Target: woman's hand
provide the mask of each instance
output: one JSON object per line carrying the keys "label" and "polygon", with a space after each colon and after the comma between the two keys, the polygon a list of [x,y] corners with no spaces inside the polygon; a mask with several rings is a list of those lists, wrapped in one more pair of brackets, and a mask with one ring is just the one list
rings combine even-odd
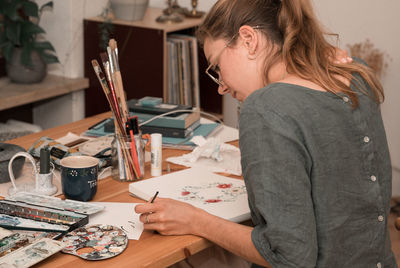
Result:
{"label": "woman's hand", "polygon": [[339,48],[335,48],[335,58],[333,59],[333,63],[338,64],[344,64],[353,62],[353,59],[348,55],[347,51]]}
{"label": "woman's hand", "polygon": [[155,230],[164,235],[173,235],[196,234],[194,222],[196,222],[195,218],[207,213],[204,211],[186,203],[167,198],[158,198],[152,203],[138,204],[135,208],[136,213],[140,214],[140,221],[144,223],[144,229]]}

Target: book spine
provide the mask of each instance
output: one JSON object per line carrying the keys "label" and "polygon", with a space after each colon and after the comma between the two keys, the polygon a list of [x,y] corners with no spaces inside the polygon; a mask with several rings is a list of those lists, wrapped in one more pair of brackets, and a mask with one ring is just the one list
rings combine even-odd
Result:
{"label": "book spine", "polygon": [[[148,126],[166,127],[175,128],[179,128],[184,129],[188,127],[194,123],[196,121],[200,119],[200,117],[199,113],[189,113],[173,117],[161,117],[154,120],[146,124]],[[136,113],[132,113],[133,116],[138,116],[139,120],[139,124],[140,124],[152,118],[155,115],[148,114]],[[141,127],[143,126],[142,124]]]}
{"label": "book spine", "polygon": [[184,129],[177,128],[161,127],[147,126],[145,125],[141,127],[142,132],[146,134],[149,133],[149,134],[156,133],[161,133],[164,137],[185,138],[193,134],[194,129],[198,127],[200,124],[200,120],[198,120],[189,127],[190,128]]}

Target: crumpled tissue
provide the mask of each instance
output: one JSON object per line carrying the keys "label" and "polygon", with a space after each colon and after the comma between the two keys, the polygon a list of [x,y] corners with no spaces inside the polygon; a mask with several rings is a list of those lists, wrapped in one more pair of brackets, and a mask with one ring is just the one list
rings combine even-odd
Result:
{"label": "crumpled tissue", "polygon": [[190,167],[200,167],[215,172],[221,172],[240,176],[242,173],[240,159],[240,150],[235,146],[221,142],[218,138],[211,137],[206,140],[203,136],[196,136],[191,139],[191,142],[195,143],[197,146],[192,152],[181,156],[168,158],[167,161],[172,163]]}

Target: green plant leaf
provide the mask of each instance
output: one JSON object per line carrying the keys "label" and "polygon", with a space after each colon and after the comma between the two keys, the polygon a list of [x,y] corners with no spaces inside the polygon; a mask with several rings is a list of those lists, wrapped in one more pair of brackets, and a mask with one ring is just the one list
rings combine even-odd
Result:
{"label": "green plant leaf", "polygon": [[14,45],[10,42],[6,42],[8,43],[5,43],[1,45],[2,53],[4,57],[6,60],[7,61],[11,61],[14,48]]}
{"label": "green plant leaf", "polygon": [[53,8],[53,1],[50,1],[40,7],[40,12],[41,14],[46,7]]}
{"label": "green plant leaf", "polygon": [[3,16],[6,8],[10,3],[9,4],[10,0],[3,0],[1,1],[0,2],[0,14],[3,14]]}
{"label": "green plant leaf", "polygon": [[19,23],[15,22],[17,23],[12,23],[8,25],[9,26],[5,28],[5,31],[7,39],[11,41],[14,45],[21,45],[20,41],[21,31],[21,23]]}
{"label": "green plant leaf", "polygon": [[10,41],[8,40],[5,32],[6,31],[0,31],[0,47],[3,43],[8,42]]}
{"label": "green plant leaf", "polygon": [[42,41],[40,42],[36,42],[34,43],[34,47],[35,49],[44,50],[48,50],[55,51],[55,50],[51,43],[47,41]]}
{"label": "green plant leaf", "polygon": [[40,53],[41,58],[48,64],[55,63],[59,63],[59,61],[57,57],[55,55],[46,53],[45,52],[41,52],[43,53]]}
{"label": "green plant leaf", "polygon": [[22,23],[21,34],[21,42],[24,46],[27,43],[31,43],[35,41],[36,37],[36,35],[41,33],[45,33],[45,31],[39,26],[29,21],[25,21]]}
{"label": "green plant leaf", "polygon": [[31,57],[32,51],[32,47],[28,45],[25,45],[25,46],[21,48],[21,64],[28,67],[32,67],[33,66]]}
{"label": "green plant leaf", "polygon": [[33,17],[38,18],[39,14],[38,11],[38,7],[37,3],[30,1],[24,1],[22,4],[24,14],[27,16],[29,16]]}
{"label": "green plant leaf", "polygon": [[4,8],[4,16],[9,18],[10,20],[15,21],[21,21],[22,19],[18,13],[18,10],[21,6],[22,1],[20,0],[16,0],[12,1],[7,1]]}

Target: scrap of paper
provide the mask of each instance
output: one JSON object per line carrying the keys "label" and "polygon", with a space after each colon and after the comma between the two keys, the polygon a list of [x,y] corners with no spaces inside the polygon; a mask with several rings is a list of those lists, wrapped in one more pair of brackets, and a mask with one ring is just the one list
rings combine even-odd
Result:
{"label": "scrap of paper", "polygon": [[89,216],[89,224],[105,224],[117,226],[125,231],[129,239],[138,240],[143,232],[143,223],[139,221],[139,214],[136,213],[134,209],[138,203],[130,203],[108,202],[92,202],[105,207],[105,209],[100,212]]}

